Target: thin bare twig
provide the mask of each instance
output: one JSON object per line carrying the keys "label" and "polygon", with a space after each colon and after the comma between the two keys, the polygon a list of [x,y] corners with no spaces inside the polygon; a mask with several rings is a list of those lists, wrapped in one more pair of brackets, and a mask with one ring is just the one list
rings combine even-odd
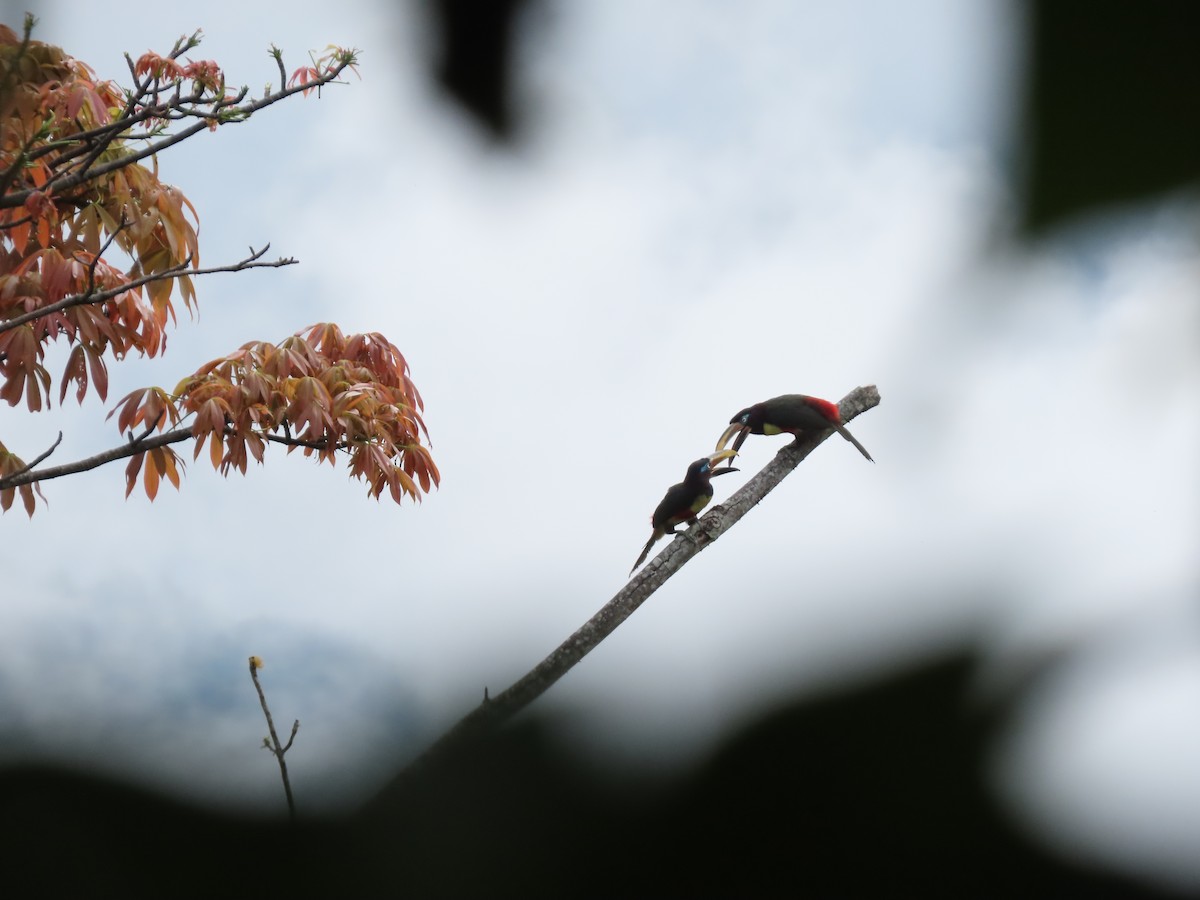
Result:
{"label": "thin bare twig", "polygon": [[[772,461],[744,485],[724,504],[715,506],[679,539],[674,540],[630,580],[627,585],[588,621],[528,673],[502,692],[490,697],[463,718],[428,749],[401,775],[401,779],[451,747],[509,719],[537,699],[623,622],[683,565],[736,523],[833,432],[828,431],[815,435],[807,435],[783,447]],[[858,387],[839,402],[842,421],[847,422],[880,403],[880,395],[874,386]]]}
{"label": "thin bare twig", "polygon": [[139,445],[149,437],[157,427],[167,413],[165,409],[151,422],[148,422],[142,433],[134,438],[131,430],[129,433],[129,443],[132,445]]}
{"label": "thin bare twig", "polygon": [[269,53],[275,60],[277,64],[281,79],[280,84],[281,88],[287,85],[287,75],[282,58],[282,51],[272,43]]}
{"label": "thin bare twig", "polygon": [[159,434],[145,437],[81,460],[59,466],[34,471],[30,465],[25,471],[0,478],[0,490],[25,484],[38,482],[93,469],[110,462],[160,447],[190,439],[194,436],[190,428],[181,428]]}
{"label": "thin bare twig", "polygon": [[282,258],[272,261],[260,261],[270,247],[268,243],[262,250],[252,251],[250,256],[236,263],[223,266],[204,268],[189,268],[190,259],[156,273],[149,274],[125,283],[121,286],[97,292],[71,295],[53,303],[0,322],[0,334],[46,315],[77,306],[104,302],[127,291],[155,281],[184,276],[193,276],[227,272],[237,272],[254,268],[276,268],[298,263],[295,258]]}
{"label": "thin bare twig", "polygon": [[87,274],[87,289],[82,296],[92,296],[95,291],[95,273],[98,265],[104,255],[120,233],[126,229],[129,225],[124,208],[122,208],[120,220],[117,225],[107,237],[88,265]]}
{"label": "thin bare twig", "polygon": [[289,817],[294,823],[296,815],[294,800],[286,765],[285,754],[291,747],[300,726],[299,719],[295,720],[287,744],[281,746],[263,690],[257,675],[257,669],[262,666],[262,659],[252,655],[249,659],[249,671],[259,697],[269,730],[270,739],[264,739],[263,746],[270,750],[276,758],[279,766],[289,812]]}
{"label": "thin bare twig", "polygon": [[0,480],[0,489],[6,488],[12,486],[8,482],[12,479],[24,474],[30,471],[50,456],[59,445],[63,438],[63,433],[59,431],[57,438],[49,448],[25,466]]}
{"label": "thin bare twig", "polygon": [[[126,167],[158,153],[208,128],[210,115],[198,111],[182,110],[191,116],[198,117],[200,121],[174,135],[168,136],[141,149],[94,168],[56,174],[40,188],[6,193],[0,201],[0,206],[11,207],[23,205],[26,199],[37,190],[54,192],[59,194],[109,173]],[[336,82],[341,73],[351,64],[349,60],[341,60],[317,79],[290,87],[282,85],[280,90],[244,105],[237,105],[234,112],[222,118],[223,122],[233,123],[246,120],[255,112],[298,93]],[[220,108],[239,104],[249,90],[243,88],[233,103],[223,102]],[[174,100],[168,105],[174,108]],[[188,98],[180,98],[183,103]]]}

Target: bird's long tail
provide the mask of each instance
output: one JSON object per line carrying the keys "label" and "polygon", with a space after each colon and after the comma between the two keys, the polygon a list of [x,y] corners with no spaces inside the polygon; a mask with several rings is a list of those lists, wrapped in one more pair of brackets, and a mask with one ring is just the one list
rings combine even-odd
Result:
{"label": "bird's long tail", "polygon": [[630,575],[645,561],[652,547],[661,535],[655,531],[647,542],[644,547],[640,555],[630,571]]}
{"label": "bird's long tail", "polygon": [[875,462],[866,449],[844,426],[838,425],[837,430],[846,440],[853,444],[868,461]]}

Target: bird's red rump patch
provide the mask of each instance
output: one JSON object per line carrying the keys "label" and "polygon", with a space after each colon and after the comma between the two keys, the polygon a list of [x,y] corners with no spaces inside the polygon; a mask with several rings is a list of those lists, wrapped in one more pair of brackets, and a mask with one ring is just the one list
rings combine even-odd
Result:
{"label": "bird's red rump patch", "polygon": [[819,413],[830,421],[835,423],[840,422],[840,412],[837,404],[823,399],[813,397],[809,399],[809,405],[816,409]]}

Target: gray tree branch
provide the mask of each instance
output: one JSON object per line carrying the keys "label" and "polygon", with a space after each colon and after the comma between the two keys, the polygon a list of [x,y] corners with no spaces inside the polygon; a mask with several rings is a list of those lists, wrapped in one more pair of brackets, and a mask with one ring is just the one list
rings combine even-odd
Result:
{"label": "gray tree branch", "polygon": [[[726,503],[714,507],[681,537],[671,541],[661,552],[634,575],[625,587],[580,628],[523,677],[495,697],[485,696],[484,702],[463,718],[427,750],[402,774],[401,779],[448,749],[512,717],[539,697],[612,632],[687,562],[727,531],[772,490],[833,432],[827,431],[788,443],[770,463],[732,495]],[[839,410],[844,423],[879,405],[880,395],[875,386],[858,387],[839,402]]]}
{"label": "gray tree branch", "polygon": [[[39,469],[34,468],[49,456],[62,440],[62,432],[52,447],[18,471],[0,479],[0,490],[48,480],[93,469],[105,464],[163,446],[188,440],[194,436],[190,428],[178,428],[156,435],[152,433],[156,425],[152,423],[144,433],[136,437],[131,434],[127,443],[80,460],[54,467]],[[326,449],[331,445],[325,440],[306,440],[282,437],[265,431],[257,431],[258,436],[267,441],[293,447],[305,447],[320,450]],[[332,444],[334,450],[346,450],[351,446],[347,441]]]}
{"label": "gray tree branch", "polygon": [[39,482],[92,469],[116,460],[133,456],[146,451],[194,438],[191,428],[179,428],[159,434],[144,436],[120,446],[74,462],[42,469],[33,469],[34,462],[20,472],[0,479],[0,490],[31,483]]}

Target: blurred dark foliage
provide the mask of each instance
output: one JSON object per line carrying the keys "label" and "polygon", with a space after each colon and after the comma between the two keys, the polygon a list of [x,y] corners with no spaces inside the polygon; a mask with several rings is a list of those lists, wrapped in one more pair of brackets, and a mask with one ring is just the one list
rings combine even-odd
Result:
{"label": "blurred dark foliage", "polygon": [[1138,0],[1134,3],[1103,0],[1030,0],[1028,7],[1028,69],[1025,90],[1023,129],[1018,145],[1026,166],[1022,215],[1022,229],[1035,234],[1080,215],[1147,198],[1187,185],[1200,186],[1200,5],[1192,0]]}
{"label": "blurred dark foliage", "polygon": [[[1022,159],[1021,229],[1035,234],[1078,216],[1151,197],[1182,186],[1200,184],[1200,4],[1190,0],[1027,0],[1027,68],[1018,152]],[[518,25],[537,0],[431,0],[429,7],[440,50],[432,76],[490,134],[502,143],[514,139],[522,112],[514,96]]]}
{"label": "blurred dark foliage", "polygon": [[1007,821],[983,783],[985,756],[995,718],[972,713],[967,701],[973,663],[962,655],[870,685],[784,707],[731,737],[703,766],[668,782],[624,781],[616,770],[599,773],[561,750],[549,727],[531,718],[457,749],[394,783],[354,816],[298,825],[216,815],[90,776],[43,769],[0,771],[0,811],[6,883],[58,896],[258,895],[264,891],[289,896],[540,897],[884,897],[903,894],[924,898],[1152,898],[1169,894],[1051,857]]}
{"label": "blurred dark foliage", "polygon": [[513,75],[517,25],[523,13],[531,4],[531,0],[432,0],[429,7],[440,50],[433,73],[438,83],[482,125],[498,141],[508,141],[514,137],[517,125]]}

